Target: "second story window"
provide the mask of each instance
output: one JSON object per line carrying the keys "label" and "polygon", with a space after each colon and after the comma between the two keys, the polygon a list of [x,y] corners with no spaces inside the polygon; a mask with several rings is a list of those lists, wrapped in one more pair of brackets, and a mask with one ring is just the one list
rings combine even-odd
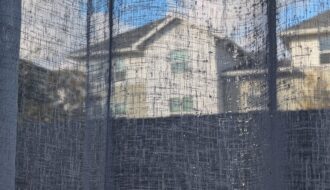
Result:
{"label": "second story window", "polygon": [[171,63],[171,69],[172,73],[182,73],[186,72],[190,70],[189,65],[189,61],[188,51],[186,50],[172,50],[169,55],[169,59]]}
{"label": "second story window", "polygon": [[320,38],[320,64],[330,64],[330,36],[328,36]]}
{"label": "second story window", "polygon": [[114,79],[115,83],[117,81],[122,81],[126,79],[126,68],[124,62],[124,60],[119,58],[114,60]]}

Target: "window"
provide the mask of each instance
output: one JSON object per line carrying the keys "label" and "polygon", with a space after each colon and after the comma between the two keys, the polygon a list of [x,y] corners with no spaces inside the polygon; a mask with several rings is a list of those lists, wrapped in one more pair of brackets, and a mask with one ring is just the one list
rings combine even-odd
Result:
{"label": "window", "polygon": [[320,64],[330,64],[330,37],[328,36],[326,37],[322,37],[320,40]]}
{"label": "window", "polygon": [[193,101],[192,97],[184,97],[183,100],[183,111],[186,112],[191,112],[193,109]]}
{"label": "window", "polygon": [[173,52],[172,50],[169,56],[169,59],[171,63],[171,69],[172,73],[183,73],[189,71],[189,67],[188,62],[189,59],[188,52],[187,50],[174,50]]}
{"label": "window", "polygon": [[330,63],[330,53],[321,53],[320,56],[320,63],[322,64],[326,64]]}
{"label": "window", "polygon": [[170,112],[180,112],[181,108],[181,102],[180,98],[171,98],[170,101]]}
{"label": "window", "polygon": [[126,70],[124,62],[124,60],[120,59],[116,59],[114,62],[114,81],[122,81],[126,79]]}
{"label": "window", "polygon": [[126,114],[126,105],[123,103],[117,103],[119,104],[115,104],[114,110],[114,114],[117,115],[122,115]]}
{"label": "window", "polygon": [[192,97],[188,96],[189,97],[177,98],[171,98],[170,101],[170,112],[174,112],[172,113],[179,112],[189,112],[193,111],[193,101]]}

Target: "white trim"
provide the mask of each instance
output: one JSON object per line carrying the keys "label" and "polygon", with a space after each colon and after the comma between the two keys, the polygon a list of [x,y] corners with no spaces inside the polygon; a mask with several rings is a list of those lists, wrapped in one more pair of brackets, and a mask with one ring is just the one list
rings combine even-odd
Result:
{"label": "white trim", "polygon": [[[249,69],[245,70],[241,70],[227,71],[222,73],[221,76],[222,77],[240,77],[254,75],[265,75],[269,72],[268,71],[267,69]],[[298,68],[290,67],[282,67],[278,68],[277,72],[289,72],[293,73],[295,71],[299,71],[299,69]]]}
{"label": "white trim", "polygon": [[296,28],[298,29],[291,29],[280,33],[281,36],[290,37],[292,37],[300,35],[311,35],[316,34],[329,33],[330,31],[330,26],[328,27],[320,27],[316,28],[302,29]]}
{"label": "white trim", "polygon": [[[145,35],[145,36],[141,38],[136,42],[132,44],[132,47],[126,48],[122,48],[116,49],[115,53],[126,53],[138,51],[138,46],[142,44],[151,37],[155,34],[161,29],[162,29],[167,26],[170,22],[176,19],[176,17],[174,17],[168,16],[164,21]],[[86,55],[85,51],[80,51],[82,52],[74,53],[69,57],[72,59],[78,59]],[[109,51],[106,51],[102,50],[100,51],[96,51],[92,52],[91,56],[95,56],[100,55],[98,56],[104,55],[109,53]]]}
{"label": "white trim", "polygon": [[131,46],[133,47],[132,50],[135,51],[133,50],[138,50],[138,46],[142,44],[151,37],[155,34],[161,29],[162,29],[168,25],[169,23],[175,19],[175,17],[170,17],[166,18],[158,27],[156,27],[148,33],[143,37],[141,38]]}

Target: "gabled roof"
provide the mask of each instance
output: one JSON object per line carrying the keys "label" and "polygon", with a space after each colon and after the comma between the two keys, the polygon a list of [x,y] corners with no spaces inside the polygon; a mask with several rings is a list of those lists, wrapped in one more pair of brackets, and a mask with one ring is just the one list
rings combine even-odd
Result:
{"label": "gabled roof", "polygon": [[309,29],[312,28],[326,27],[330,27],[330,10],[328,10],[311,18],[300,23],[289,28],[287,29],[290,30]]}
{"label": "gabled roof", "polygon": [[[113,38],[113,46],[116,50],[116,52],[130,52],[142,50],[144,46],[141,46],[143,43],[156,33],[162,30],[162,29],[170,24],[180,20],[180,19],[168,16],[168,17],[163,18],[142,26],[126,32],[119,34]],[[101,54],[108,53],[109,47],[109,39],[90,46],[90,50],[94,55],[97,51]],[[72,52],[70,58],[77,59],[84,59],[86,55],[86,48],[83,48],[76,51]]]}
{"label": "gabled roof", "polygon": [[[145,44],[148,44],[150,39],[157,34],[162,32],[166,27],[175,25],[179,24],[184,21],[178,17],[167,16],[167,17],[160,19],[145,25],[137,28],[118,35],[113,38],[113,45],[116,50],[116,54],[123,53],[130,53],[141,52],[148,46]],[[237,49],[238,57],[240,59],[244,57],[252,57],[244,50],[234,42],[226,38],[222,38],[214,35],[214,37],[217,41],[219,43],[232,47],[225,49],[231,54],[233,49]],[[90,58],[96,57],[95,58],[109,54],[109,39],[98,43],[91,45],[90,50],[91,53]],[[79,59],[81,60],[86,59],[86,48],[84,48],[76,51],[72,52],[70,58],[75,59]]]}
{"label": "gabled roof", "polygon": [[[125,48],[130,48],[137,42],[147,34],[153,31],[158,26],[163,22],[164,22],[166,18],[165,18],[152,22],[141,27],[136,28],[132,30],[122,33],[118,35],[113,38],[114,46],[114,48],[120,49]],[[91,51],[96,50],[103,49],[107,49],[109,44],[109,39],[91,46]]]}
{"label": "gabled roof", "polygon": [[281,36],[285,41],[289,40],[284,38],[288,38],[303,35],[305,35],[326,34],[330,32],[330,10],[328,10],[313,17],[309,19],[299,23],[293,26],[282,32],[281,31]]}

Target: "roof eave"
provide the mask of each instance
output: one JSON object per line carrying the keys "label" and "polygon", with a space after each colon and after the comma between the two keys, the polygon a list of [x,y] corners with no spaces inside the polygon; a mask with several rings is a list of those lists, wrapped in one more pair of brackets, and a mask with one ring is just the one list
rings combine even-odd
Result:
{"label": "roof eave", "polygon": [[[125,54],[129,54],[142,53],[140,52],[144,50],[129,48],[124,48],[116,50],[113,53],[113,55],[118,56]],[[104,58],[109,56],[109,51],[96,51],[98,52],[93,52],[90,56],[89,55],[90,59],[104,59]],[[72,60],[79,61],[85,60],[87,59],[87,55],[85,54],[77,56],[68,56],[68,58]]]}
{"label": "roof eave", "polygon": [[[118,49],[115,50],[114,54],[118,55],[122,54],[131,53],[139,53],[144,50],[141,48],[146,41],[153,36],[159,31],[164,28],[178,18],[169,16],[164,20],[159,25],[149,32],[142,38],[136,42],[132,44],[132,46],[128,48],[124,48]],[[78,52],[74,52],[74,54],[69,56],[68,58],[74,60],[83,60],[87,58],[86,56],[86,52],[82,51],[76,51]],[[97,52],[93,52],[91,56],[94,57],[101,57],[108,56],[109,51],[95,51]]]}
{"label": "roof eave", "polygon": [[140,49],[141,45],[142,47],[144,43],[153,36],[159,31],[166,27],[167,26],[172,22],[178,18],[174,17],[168,16],[165,20],[152,30],[148,33],[142,38],[140,39],[132,45],[132,48],[136,50]]}
{"label": "roof eave", "polygon": [[303,29],[305,28],[300,29],[298,28],[294,29],[290,29],[286,31],[280,33],[280,36],[286,38],[290,38],[298,36],[309,35],[313,35],[326,34],[330,33],[330,26],[326,27],[310,28]]}
{"label": "roof eave", "polygon": [[[226,78],[245,77],[249,77],[258,78],[263,77],[267,75],[268,71],[267,69],[247,69],[245,70],[234,70],[223,72],[221,75],[221,77]],[[291,67],[279,67],[277,71],[277,74],[282,76],[288,74],[292,75],[302,74],[302,73],[299,69]]]}

